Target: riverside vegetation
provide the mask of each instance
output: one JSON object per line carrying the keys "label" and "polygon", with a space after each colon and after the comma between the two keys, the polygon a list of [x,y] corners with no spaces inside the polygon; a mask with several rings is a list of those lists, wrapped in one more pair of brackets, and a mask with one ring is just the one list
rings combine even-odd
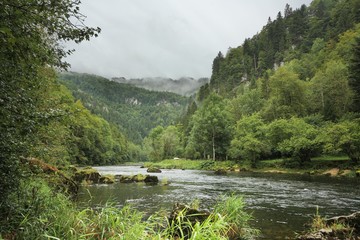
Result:
{"label": "riverside vegetation", "polygon": [[[106,85],[132,92],[137,89],[86,74],[86,78],[97,78],[82,84],[73,77],[59,76],[55,71],[69,67],[62,59],[73,51],[65,51],[59,43],[63,41],[81,42],[97,36],[101,29],[84,26],[84,17],[79,11],[80,1],[5,0],[0,2],[0,115],[0,153],[0,237],[7,239],[31,238],[35,239],[50,238],[86,239],[137,236],[141,238],[174,238],[174,231],[185,239],[175,222],[162,226],[154,226],[152,220],[140,221],[143,215],[130,207],[78,210],[70,200],[59,174],[65,179],[70,178],[64,173],[43,174],[27,170],[22,160],[36,158],[59,169],[67,169],[69,164],[90,165],[108,165],[134,161],[159,161],[176,158],[203,159],[200,167],[207,169],[223,165],[243,168],[244,164],[252,168],[271,166],[279,171],[284,167],[295,169],[313,168],[308,173],[321,169],[328,164],[354,176],[359,172],[360,149],[360,12],[360,0],[315,0],[309,5],[294,9],[286,5],[284,13],[280,12],[274,21],[270,19],[260,32],[237,47],[229,49],[225,55],[221,52],[214,58],[210,82],[201,87],[197,94],[187,99],[178,95],[144,92],[135,99],[124,97],[121,109],[116,109],[116,92],[106,97]],[[232,215],[231,208],[242,210],[242,202],[236,198],[230,198],[233,208],[224,207],[220,215],[212,214],[208,221],[190,226],[192,238],[203,239],[213,235],[215,239],[229,238],[231,229],[245,237],[257,233],[247,228],[248,217],[244,217],[240,227],[235,226],[232,217],[248,216],[244,213]],[[142,97],[155,100],[148,110],[157,114],[140,114],[140,108],[136,105]],[[327,155],[346,156],[346,161],[319,161],[315,159]],[[163,96],[168,98],[159,102],[155,96]],[[196,169],[199,162],[191,162]],[[227,200],[222,204],[231,206]]]}

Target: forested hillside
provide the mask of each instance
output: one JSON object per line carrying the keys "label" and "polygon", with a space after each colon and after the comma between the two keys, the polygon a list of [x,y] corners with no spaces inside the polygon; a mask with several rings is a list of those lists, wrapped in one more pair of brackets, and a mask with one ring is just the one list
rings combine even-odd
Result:
{"label": "forested hillside", "polygon": [[[177,155],[181,152],[183,157],[192,158],[232,159],[251,162],[254,167],[260,159],[277,158],[281,157],[289,159],[288,164],[293,166],[304,165],[314,157],[327,154],[338,155],[345,155],[355,163],[360,161],[360,121],[359,117],[360,81],[360,0],[314,0],[309,7],[304,5],[296,10],[287,5],[284,12],[279,12],[275,20],[270,19],[260,32],[251,38],[246,39],[242,45],[229,49],[225,55],[220,52],[213,61],[211,81],[200,89],[196,100],[188,106],[188,113],[184,118],[181,127],[177,126],[180,138]],[[167,149],[166,145],[161,139],[161,135],[151,139],[159,141],[158,149]]]}
{"label": "forested hillside", "polygon": [[110,122],[117,125],[126,135],[129,139],[140,145],[151,129],[159,125],[164,127],[176,123],[182,115],[188,102],[188,98],[172,93],[151,91],[136,87],[130,84],[114,82],[102,77],[87,74],[71,73],[62,73],[59,77],[62,82],[71,90],[76,99],[80,99],[86,107],[96,114],[101,116]]}

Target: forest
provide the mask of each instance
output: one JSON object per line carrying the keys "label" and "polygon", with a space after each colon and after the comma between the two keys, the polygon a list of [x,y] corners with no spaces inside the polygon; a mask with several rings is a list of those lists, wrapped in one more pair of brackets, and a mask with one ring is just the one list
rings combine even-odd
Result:
{"label": "forest", "polygon": [[182,157],[192,159],[201,159],[249,161],[254,168],[259,160],[282,158],[289,159],[290,165],[301,166],[308,162],[314,157],[325,155],[346,155],[355,165],[360,159],[360,122],[359,116],[360,82],[359,78],[360,60],[360,21],[359,1],[320,1],[313,1],[309,7],[304,6],[294,10],[287,4],[283,13],[279,12],[275,21],[269,18],[268,22],[258,34],[245,40],[243,44],[235,48],[229,48],[226,54],[219,52],[213,61],[211,82],[201,87],[195,98],[188,107],[187,112],[178,126],[170,126],[178,129],[178,139],[172,144],[158,140],[162,137],[157,128],[148,137],[152,141],[159,141],[158,149],[151,149],[155,152],[170,151],[167,146],[173,146],[181,149]]}
{"label": "forest", "polygon": [[[119,83],[94,75],[62,72],[69,67],[63,58],[72,52],[63,49],[60,42],[72,41],[79,43],[98,36],[102,30],[97,27],[89,27],[84,24],[84,16],[80,12],[80,1],[5,0],[0,2],[0,121],[0,143],[0,239],[25,239],[28,234],[33,234],[34,240],[43,237],[50,239],[64,231],[71,232],[84,218],[71,203],[69,191],[61,179],[67,179],[73,165],[114,165],[127,162],[150,161],[154,162],[176,158],[215,161],[231,160],[235,163],[248,162],[254,169],[264,159],[284,159],[284,165],[291,167],[306,167],[316,156],[344,156],[352,166],[358,166],[360,161],[360,0],[315,0],[308,6],[292,9],[289,5],[273,20],[269,18],[267,24],[254,36],[245,40],[240,46],[228,49],[226,53],[219,52],[213,61],[210,82],[203,85],[195,95],[186,97],[171,93],[158,92],[141,89],[128,84]],[[56,173],[55,177],[39,174],[28,166],[35,162],[52,170],[54,166],[67,174]],[[59,217],[64,210],[71,214],[73,223]],[[89,210],[87,221],[93,216],[95,223],[100,215]],[[39,233],[40,229],[48,229],[44,236]],[[138,215],[127,212],[129,218]],[[91,230],[85,228],[83,237]],[[50,208],[55,203],[58,209]],[[78,235],[74,234],[72,239],[77,239]],[[73,25],[74,18],[79,24]]]}
{"label": "forest", "polygon": [[175,124],[179,119],[189,101],[188,98],[175,94],[167,92],[161,92],[151,91],[136,87],[130,84],[124,83],[119,83],[97,76],[87,74],[71,73],[64,73],[59,76],[60,81],[70,89],[76,99],[78,99],[93,113],[101,116],[108,121],[116,125],[126,136],[130,140],[136,144],[140,145],[151,129],[157,126],[167,126]]}

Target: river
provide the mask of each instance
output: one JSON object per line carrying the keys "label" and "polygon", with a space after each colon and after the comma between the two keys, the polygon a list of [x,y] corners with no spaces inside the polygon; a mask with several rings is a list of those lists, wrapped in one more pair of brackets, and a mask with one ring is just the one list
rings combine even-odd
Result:
{"label": "river", "polygon": [[[200,207],[211,209],[221,195],[233,193],[243,196],[247,206],[247,211],[253,214],[254,220],[250,223],[254,227],[260,229],[262,233],[261,239],[294,239],[294,232],[299,232],[305,229],[305,224],[309,222],[318,209],[320,214],[329,217],[337,215],[348,214],[360,210],[360,179],[345,179],[296,175],[261,173],[230,173],[221,177],[209,171],[187,170],[162,170],[162,173],[150,174],[159,176],[160,181],[167,180],[170,184],[166,186],[160,184],[153,186],[142,184],[129,184],[117,183],[110,185],[95,185],[84,187],[79,194],[79,202],[94,205],[101,205],[110,200],[120,207],[126,203],[130,203],[143,212],[150,214],[161,209],[171,210],[172,206],[175,202],[190,203],[195,200],[200,200]],[[141,173],[146,175],[146,169],[142,169],[138,166],[108,166],[104,167],[94,167],[102,174],[111,174],[128,175]]]}

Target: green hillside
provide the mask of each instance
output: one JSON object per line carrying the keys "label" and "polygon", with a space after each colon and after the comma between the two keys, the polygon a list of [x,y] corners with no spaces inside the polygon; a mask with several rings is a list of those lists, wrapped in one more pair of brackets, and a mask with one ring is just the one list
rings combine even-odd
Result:
{"label": "green hillside", "polygon": [[130,84],[118,83],[99,76],[75,73],[62,73],[59,78],[72,92],[76,99],[80,99],[89,110],[96,114],[101,116],[110,122],[117,125],[128,137],[129,139],[140,145],[143,139],[149,132],[153,128],[159,125],[164,127],[176,123],[183,113],[188,102],[188,98],[172,93],[151,91],[136,87]]}

